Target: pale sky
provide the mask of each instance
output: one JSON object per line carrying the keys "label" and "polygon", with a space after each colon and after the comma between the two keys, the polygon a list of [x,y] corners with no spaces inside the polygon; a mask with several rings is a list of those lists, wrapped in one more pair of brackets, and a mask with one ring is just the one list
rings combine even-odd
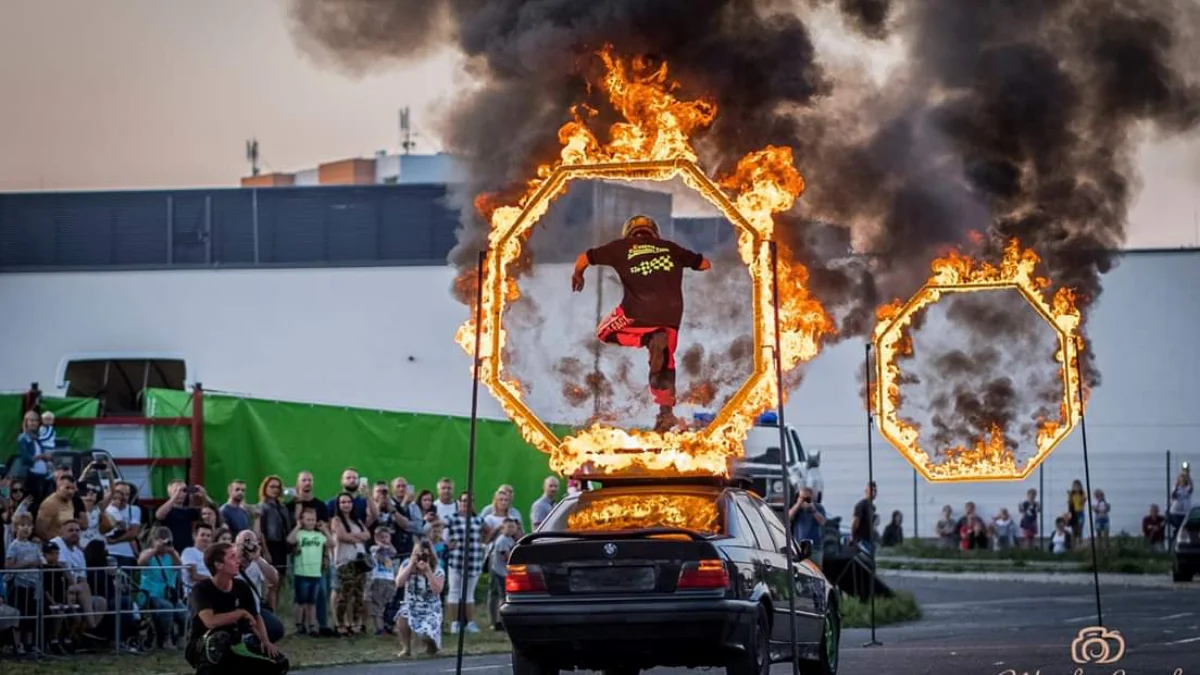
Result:
{"label": "pale sky", "polygon": [[[248,171],[243,145],[250,136],[259,139],[263,169],[289,171],[313,167],[320,162],[399,148],[397,109],[411,105],[416,127],[425,127],[416,152],[439,151],[438,139],[431,134],[435,109],[448,104],[457,88],[469,85],[453,53],[447,51],[424,62],[357,79],[318,66],[298,52],[291,38],[283,0],[0,0],[0,190],[153,188],[183,186],[234,186]],[[1140,155],[1145,185],[1131,217],[1131,247],[1200,245],[1200,141],[1194,140],[1146,147]],[[818,37],[818,46],[832,41]]]}

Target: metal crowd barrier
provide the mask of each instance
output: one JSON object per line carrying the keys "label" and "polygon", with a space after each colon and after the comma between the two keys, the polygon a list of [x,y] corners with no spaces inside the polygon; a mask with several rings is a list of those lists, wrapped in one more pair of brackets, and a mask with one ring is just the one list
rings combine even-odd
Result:
{"label": "metal crowd barrier", "polygon": [[[152,616],[163,614],[183,614],[183,634],[180,638],[185,640],[191,619],[182,585],[184,566],[126,566],[119,563],[100,567],[75,568],[61,567],[50,568],[42,565],[36,568],[18,569],[0,569],[6,592],[3,604],[17,610],[18,614],[1,617],[7,621],[17,621],[14,631],[23,632],[23,623],[33,621],[35,655],[39,658],[46,655],[47,639],[46,632],[47,622],[77,619],[88,622],[89,617],[100,617],[96,625],[105,617],[112,616],[112,640],[114,653],[156,649],[161,636],[148,649],[140,640],[132,650],[128,635],[123,635],[125,619],[132,617],[136,622],[153,621]],[[113,599],[99,595],[89,586],[91,598],[102,597],[109,606],[103,611],[96,611],[78,604],[47,604],[46,575],[51,572],[69,575],[71,585],[86,580],[89,572],[103,572],[112,574]],[[142,587],[139,573],[148,570],[177,572],[179,595],[176,603],[183,606],[155,609],[150,607],[150,597]],[[33,591],[36,610],[35,614],[22,614],[17,602],[17,579],[30,574],[37,574]],[[134,637],[138,640],[146,626],[144,622]],[[131,609],[123,609],[125,599],[129,601]],[[81,632],[90,632],[94,627],[88,625]],[[172,632],[177,618],[171,616]],[[29,588],[22,584],[19,588]]]}

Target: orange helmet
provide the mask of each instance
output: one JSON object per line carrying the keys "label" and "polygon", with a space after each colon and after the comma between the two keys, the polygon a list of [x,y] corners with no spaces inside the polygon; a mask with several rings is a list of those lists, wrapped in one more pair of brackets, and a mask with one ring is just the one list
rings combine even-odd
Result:
{"label": "orange helmet", "polygon": [[628,238],[633,236],[639,232],[644,232],[657,239],[660,235],[658,225],[653,219],[648,216],[639,214],[630,218],[624,223],[623,230],[623,237]]}

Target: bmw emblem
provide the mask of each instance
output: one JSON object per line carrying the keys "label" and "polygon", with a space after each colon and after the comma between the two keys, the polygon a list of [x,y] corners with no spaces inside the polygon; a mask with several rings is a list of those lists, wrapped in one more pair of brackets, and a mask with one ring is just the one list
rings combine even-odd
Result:
{"label": "bmw emblem", "polygon": [[604,544],[603,551],[606,557],[612,558],[616,555],[617,551],[617,546],[612,542]]}

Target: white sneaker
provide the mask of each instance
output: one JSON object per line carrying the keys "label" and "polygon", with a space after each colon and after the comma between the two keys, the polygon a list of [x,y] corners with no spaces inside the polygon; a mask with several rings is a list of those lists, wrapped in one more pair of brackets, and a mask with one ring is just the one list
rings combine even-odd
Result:
{"label": "white sneaker", "polygon": [[450,634],[454,635],[459,633],[460,626],[460,622],[453,622],[450,627]]}
{"label": "white sneaker", "polygon": [[470,621],[466,626],[467,632],[472,633],[479,633],[480,629],[474,621]]}

